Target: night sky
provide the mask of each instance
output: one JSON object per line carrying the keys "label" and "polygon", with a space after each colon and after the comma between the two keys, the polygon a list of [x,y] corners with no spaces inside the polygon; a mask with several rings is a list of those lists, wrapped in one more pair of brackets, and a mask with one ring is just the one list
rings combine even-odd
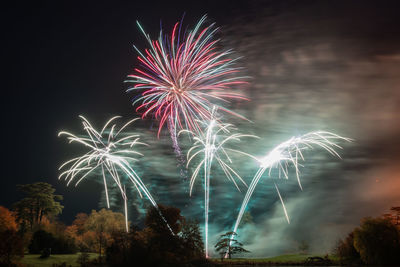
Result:
{"label": "night sky", "polygon": [[[228,1],[188,1],[184,2],[162,1],[126,1],[117,3],[109,1],[51,1],[36,3],[19,3],[2,9],[2,56],[3,62],[2,107],[3,172],[0,181],[0,204],[9,207],[21,197],[14,185],[42,181],[51,183],[64,198],[62,220],[69,224],[77,212],[89,212],[104,205],[102,185],[91,178],[75,188],[57,180],[59,164],[79,154],[79,145],[70,145],[56,134],[64,129],[81,134],[80,114],[84,115],[100,128],[110,116],[122,115],[126,121],[136,115],[131,104],[134,94],[125,92],[128,87],[124,81],[138,63],[132,44],[145,48],[144,40],[135,23],[138,19],[153,38],[157,37],[161,25],[167,33],[185,13],[184,24],[191,28],[203,14],[208,14],[208,23],[216,22],[221,28],[219,34],[225,49],[233,48],[246,75],[251,76],[245,93],[252,101],[233,104],[231,108],[249,118],[252,123],[229,117],[242,131],[256,134],[263,139],[246,143],[246,151],[261,156],[275,145],[293,136],[320,129],[330,131],[355,139],[352,144],[343,144],[342,160],[335,159],[323,152],[310,154],[302,171],[304,190],[300,192],[294,179],[279,181],[292,221],[291,225],[286,224],[279,200],[267,181],[257,188],[250,209],[254,222],[242,229],[242,236],[253,256],[291,252],[301,240],[306,240],[314,251],[328,252],[335,241],[356,226],[362,217],[382,215],[392,206],[400,205],[400,30],[399,5],[394,1],[313,1],[245,1],[232,3]],[[166,132],[157,140],[156,123],[149,118],[137,124],[137,128],[151,145],[140,165],[141,174],[158,202],[179,207],[186,216],[202,220],[202,190],[199,184],[192,199],[188,197],[187,185],[181,181],[169,137]],[[212,235],[229,230],[243,197],[223,176],[213,181],[210,218]],[[131,220],[140,224],[146,202],[138,200],[132,189]],[[249,183],[256,170],[256,164],[247,158],[237,169]]]}

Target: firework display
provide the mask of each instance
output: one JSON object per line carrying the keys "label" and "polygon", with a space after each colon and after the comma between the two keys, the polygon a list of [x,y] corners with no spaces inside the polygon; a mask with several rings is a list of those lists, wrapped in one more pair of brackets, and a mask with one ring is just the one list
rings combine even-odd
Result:
{"label": "firework display", "polygon": [[187,165],[188,165],[197,158],[200,158],[195,168],[190,180],[190,194],[191,196],[194,184],[201,170],[203,170],[204,188],[205,197],[204,198],[205,207],[204,211],[205,223],[205,249],[206,257],[208,257],[208,225],[210,182],[211,167],[214,162],[218,163],[218,165],[223,171],[227,178],[234,183],[235,187],[240,191],[236,179],[247,186],[242,177],[229,165],[233,163],[229,153],[237,153],[251,157],[251,155],[239,150],[233,149],[226,146],[232,141],[240,141],[241,138],[246,137],[257,137],[253,135],[234,133],[233,131],[237,130],[232,124],[220,122],[216,116],[217,107],[214,107],[212,111],[212,117],[210,121],[199,121],[198,123],[204,125],[204,134],[197,134],[188,130],[183,130],[178,133],[180,134],[186,132],[193,136],[193,144],[187,154]]}
{"label": "firework display", "polygon": [[59,175],[59,179],[63,178],[67,181],[67,185],[74,181],[76,186],[84,179],[96,171],[101,171],[108,208],[110,208],[108,192],[108,187],[107,178],[109,177],[118,188],[124,201],[126,230],[128,231],[127,196],[123,179],[121,179],[120,173],[124,174],[124,178],[127,177],[135,187],[141,197],[144,195],[148,198],[153,206],[157,207],[157,204],[137,173],[132,167],[132,163],[138,160],[136,156],[143,156],[143,154],[135,150],[138,145],[147,145],[140,141],[139,135],[135,134],[125,134],[124,129],[138,119],[136,118],[129,121],[118,129],[115,123],[111,125],[111,123],[120,117],[116,116],[107,121],[100,132],[95,129],[85,117],[80,116],[86,135],[81,137],[65,131],[61,131],[58,136],[66,135],[70,143],[74,142],[83,144],[89,151],[83,155],[67,161],[60,166],[59,170],[68,168]]}
{"label": "firework display", "polygon": [[135,111],[143,111],[142,117],[152,114],[159,122],[158,134],[167,122],[172,138],[178,129],[188,129],[195,133],[201,132],[201,127],[197,121],[210,120],[213,106],[217,106],[220,110],[242,117],[224,107],[219,103],[225,103],[232,99],[246,99],[245,97],[230,90],[234,86],[245,83],[244,77],[234,76],[240,69],[234,66],[236,59],[228,58],[232,54],[231,50],[220,52],[217,48],[219,40],[213,38],[218,29],[214,27],[214,23],[207,27],[203,27],[207,16],[203,16],[192,31],[182,34],[181,23],[176,23],[170,36],[166,35],[161,31],[158,40],[152,40],[139,23],[138,25],[148,42],[150,49],[146,49],[143,54],[135,45],[134,47],[139,54],[138,59],[141,63],[141,68],[135,68],[135,73],[128,76],[130,81],[136,84],[127,91],[141,90],[141,94],[133,103],[139,105]]}
{"label": "firework display", "polygon": [[[182,23],[176,23],[170,35],[164,34],[161,29],[157,40],[152,40],[141,25],[137,22],[150,47],[143,52],[135,46],[140,64],[128,78],[128,82],[135,84],[127,90],[137,94],[133,103],[143,119],[148,115],[158,121],[158,137],[165,125],[170,134],[182,176],[187,177],[188,166],[193,166],[189,182],[189,193],[191,197],[196,180],[201,179],[204,187],[204,218],[205,256],[209,258],[209,222],[211,179],[211,172],[217,169],[239,190],[243,187],[247,189],[233,228],[233,233],[236,233],[256,187],[262,177],[281,178],[289,179],[290,167],[294,170],[298,185],[302,189],[300,174],[301,161],[304,161],[304,153],[320,147],[336,157],[340,157],[336,150],[341,148],[339,141],[351,142],[351,139],[326,131],[311,132],[298,137],[293,137],[275,147],[264,157],[259,158],[230,145],[241,142],[243,138],[259,138],[254,135],[237,133],[238,129],[232,124],[225,121],[224,115],[229,114],[242,119],[246,119],[226,106],[233,100],[249,100],[234,89],[238,86],[245,84],[247,77],[239,75],[240,68],[235,65],[237,58],[232,58],[233,50],[219,50],[220,40],[214,37],[218,30],[213,23],[205,27],[206,16],[203,16],[192,30],[182,30]],[[100,177],[103,184],[108,208],[110,208],[109,191],[111,186],[119,192],[124,202],[125,224],[128,232],[128,200],[126,186],[134,186],[142,199],[144,195],[158,211],[171,232],[171,228],[161,213],[156,202],[137,172],[135,164],[143,154],[136,149],[140,146],[147,146],[138,135],[127,132],[126,128],[139,118],[132,119],[118,128],[116,121],[120,116],[111,117],[100,131],[96,130],[85,117],[80,116],[85,135],[76,135],[62,130],[58,135],[67,137],[70,143],[75,142],[85,146],[87,152],[62,164],[59,169],[61,173],[58,179],[65,179],[68,185],[73,182],[76,186],[90,175]],[[239,155],[252,158],[258,163],[258,169],[248,186],[233,163],[233,158]],[[190,144],[185,159],[177,139],[183,134],[187,134]],[[291,222],[277,184],[273,183],[282,206],[287,222]]]}
{"label": "firework display", "polygon": [[[273,149],[264,157],[258,160],[260,166],[257,172],[253,178],[247,191],[241,206],[233,231],[236,232],[240,224],[241,220],[253,193],[263,174],[267,171],[269,177],[273,168],[278,169],[278,178],[283,177],[287,179],[289,178],[288,171],[288,166],[293,166],[295,170],[297,181],[301,190],[302,188],[299,168],[301,165],[298,160],[304,160],[303,152],[311,150],[315,147],[320,147],[327,151],[332,155],[340,158],[340,155],[334,150],[341,147],[335,142],[340,140],[349,142],[351,139],[343,137],[333,133],[322,131],[314,131],[298,137],[293,137],[277,146]],[[289,217],[285,206],[277,185],[275,182],[274,185],[280,200],[288,223],[290,223]]]}

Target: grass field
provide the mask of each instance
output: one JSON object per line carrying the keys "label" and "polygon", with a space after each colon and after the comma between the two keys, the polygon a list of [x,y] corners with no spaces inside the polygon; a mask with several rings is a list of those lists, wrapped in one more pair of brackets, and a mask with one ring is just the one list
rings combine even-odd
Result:
{"label": "grass field", "polygon": [[[315,256],[324,257],[321,255],[316,255],[294,254],[289,254],[287,255],[281,255],[273,257],[265,258],[242,258],[224,259],[223,263],[226,264],[247,264],[251,265],[256,264],[263,264],[261,263],[270,264],[274,263],[281,264],[287,264],[289,265],[294,264],[298,264],[302,263],[309,257]],[[338,259],[334,257],[330,256],[329,255],[329,259],[334,263],[336,263]],[[220,259],[213,259],[214,262],[221,262]]]}
{"label": "grass field", "polygon": [[[25,264],[29,267],[50,267],[55,263],[60,264],[64,262],[66,262],[67,266],[72,265],[70,266],[76,267],[81,266],[77,263],[77,259],[79,255],[79,253],[75,254],[70,254],[52,255],[48,258],[44,259],[40,259],[40,254],[28,254],[24,256],[25,257],[21,259],[21,263]],[[89,253],[90,257],[90,259],[92,259],[98,256],[98,254],[94,253]]]}
{"label": "grass field", "polygon": [[[266,258],[242,258],[224,259],[223,264],[225,265],[234,264],[243,265],[247,264],[251,265],[258,264],[274,264],[272,263],[281,264],[296,265],[300,264],[305,261],[308,257],[316,255],[292,254],[282,255],[274,257]],[[60,264],[66,262],[67,266],[79,267],[77,260],[79,253],[75,254],[52,255],[48,258],[44,259],[40,259],[40,254],[26,254],[20,262],[27,265],[27,267],[51,267],[55,263]],[[95,258],[99,255],[95,253],[89,253],[91,259]],[[221,263],[220,259],[215,258],[211,260],[217,263]],[[334,257],[330,256],[329,258],[335,263],[338,260]]]}

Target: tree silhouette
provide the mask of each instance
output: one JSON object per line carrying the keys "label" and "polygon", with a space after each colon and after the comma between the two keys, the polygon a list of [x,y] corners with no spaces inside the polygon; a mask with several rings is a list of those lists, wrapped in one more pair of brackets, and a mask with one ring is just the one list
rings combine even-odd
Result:
{"label": "tree silhouette", "polygon": [[354,248],[358,251],[363,262],[369,265],[389,265],[398,264],[398,255],[400,255],[400,231],[391,221],[386,218],[370,218],[368,217],[363,219],[360,226],[354,230]]}
{"label": "tree silhouette", "polygon": [[359,253],[354,246],[354,232],[350,232],[344,240],[338,240],[338,241],[335,248],[333,253],[337,255],[339,259],[340,265],[361,265],[362,263],[361,258]]}
{"label": "tree silhouette", "polygon": [[179,234],[183,244],[183,252],[188,258],[195,259],[202,258],[204,255],[204,244],[203,242],[199,224],[197,221],[189,219],[183,219],[182,222],[181,232]]}
{"label": "tree silhouette", "polygon": [[[107,246],[106,255],[107,264],[110,266],[207,266],[215,266],[204,258],[204,247],[200,227],[197,221],[186,219],[180,213],[178,208],[161,205],[159,205],[159,210],[152,206],[147,211],[145,223],[145,228],[139,230],[139,227],[132,227],[129,233],[121,231],[112,233],[112,242]],[[161,211],[163,217],[159,216]],[[170,228],[166,225],[167,221]]]}
{"label": "tree silhouette", "polygon": [[234,232],[228,232],[222,235],[221,235],[219,240],[215,246],[216,251],[221,255],[221,261],[222,261],[225,255],[226,253],[230,259],[232,257],[231,256],[235,254],[249,252],[249,251],[243,248],[243,244],[241,243],[236,239],[234,238],[238,235]]}
{"label": "tree silhouette", "polygon": [[17,214],[17,218],[24,224],[28,224],[32,231],[33,226],[41,223],[44,216],[57,215],[61,213],[63,208],[59,201],[62,200],[62,196],[54,194],[55,190],[50,184],[42,182],[34,183],[33,184],[17,185],[18,190],[21,191],[27,195],[26,197],[14,204],[14,208]]}
{"label": "tree silhouette", "polygon": [[147,211],[145,219],[145,225],[150,228],[157,233],[171,232],[169,233],[173,235],[181,231],[183,217],[180,213],[180,209],[174,207],[166,206],[159,204],[158,208],[154,207],[150,207]]}

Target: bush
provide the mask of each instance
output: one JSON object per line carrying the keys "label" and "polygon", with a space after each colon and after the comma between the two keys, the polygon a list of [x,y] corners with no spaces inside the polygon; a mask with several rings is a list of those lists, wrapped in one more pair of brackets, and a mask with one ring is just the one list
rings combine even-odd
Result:
{"label": "bush", "polygon": [[36,254],[40,253],[45,249],[51,249],[51,254],[73,254],[77,252],[77,248],[73,239],[64,237],[60,237],[56,238],[52,234],[47,232],[43,230],[39,230],[34,233],[30,244],[28,248],[30,254]]}
{"label": "bush", "polygon": [[52,234],[47,232],[43,230],[37,230],[33,235],[31,242],[28,247],[29,251],[29,253],[33,254],[37,254],[41,253],[44,249],[53,247],[54,242],[55,244],[55,239]]}
{"label": "bush", "polygon": [[42,259],[50,257],[51,253],[51,248],[46,248],[42,250],[40,258],[42,258]]}
{"label": "bush", "polygon": [[55,243],[53,244],[52,253],[55,254],[73,254],[77,253],[78,249],[75,243],[74,239],[64,237],[60,237],[55,239]]}

